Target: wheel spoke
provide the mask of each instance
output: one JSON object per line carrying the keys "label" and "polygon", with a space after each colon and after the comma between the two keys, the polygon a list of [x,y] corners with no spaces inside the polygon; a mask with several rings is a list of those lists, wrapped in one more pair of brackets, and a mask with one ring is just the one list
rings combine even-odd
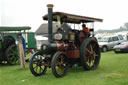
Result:
{"label": "wheel spoke", "polygon": [[93,50],[95,48],[96,44],[93,44]]}
{"label": "wheel spoke", "polygon": [[89,62],[89,67],[92,67],[94,63],[92,62],[95,61],[90,59]]}
{"label": "wheel spoke", "polygon": [[8,52],[7,59],[10,64],[18,64],[18,61],[19,57],[17,47],[12,47],[10,51],[9,49]]}
{"label": "wheel spoke", "polygon": [[87,48],[86,47],[86,52],[87,50],[90,54],[92,52]]}
{"label": "wheel spoke", "polygon": [[37,62],[33,62],[33,64],[37,64]]}
{"label": "wheel spoke", "polygon": [[56,66],[59,66],[60,65],[58,61],[56,64]]}
{"label": "wheel spoke", "polygon": [[42,71],[42,69],[40,65],[40,74]]}
{"label": "wheel spoke", "polygon": [[63,56],[61,54],[61,61],[59,62],[63,63]]}
{"label": "wheel spoke", "polygon": [[42,73],[44,69],[40,66],[40,68],[42,71]]}
{"label": "wheel spoke", "polygon": [[35,68],[37,73],[39,72],[37,72],[38,70],[38,66]]}
{"label": "wheel spoke", "polygon": [[14,58],[12,62],[14,65],[16,62],[16,58]]}
{"label": "wheel spoke", "polygon": [[8,56],[12,56],[13,54],[14,53],[9,53]]}
{"label": "wheel spoke", "polygon": [[89,67],[91,64],[91,59],[89,59]]}
{"label": "wheel spoke", "polygon": [[100,55],[96,54],[96,52],[95,51],[94,54],[95,57]]}
{"label": "wheel spoke", "polygon": [[48,64],[44,62],[44,59],[42,59],[42,54],[41,56],[38,52],[36,53],[32,56],[32,58],[30,62],[30,69],[33,75],[38,76],[42,75],[46,73],[47,66],[45,65]]}
{"label": "wheel spoke", "polygon": [[93,49],[91,43],[90,46],[91,53],[93,53]]}
{"label": "wheel spoke", "polygon": [[82,64],[87,64],[87,66],[85,65],[83,65],[85,69],[89,70],[94,69],[99,65],[95,62],[100,62],[96,60],[99,60],[96,58],[100,57],[100,51],[98,50],[99,48],[97,42],[90,41],[87,45],[84,46],[86,47],[82,48],[85,50],[85,54],[83,55],[84,63]]}
{"label": "wheel spoke", "polygon": [[56,52],[53,57],[52,64],[52,70],[53,74],[57,77],[62,77],[66,74],[68,67],[67,63],[68,65],[68,60],[66,60],[67,57],[65,53],[63,52]]}
{"label": "wheel spoke", "polygon": [[38,66],[36,65],[34,66],[33,64],[33,69],[34,69]]}
{"label": "wheel spoke", "polygon": [[61,75],[60,70],[59,66],[58,68],[57,66],[56,71],[59,75]]}
{"label": "wheel spoke", "polygon": [[62,69],[59,65],[57,68],[57,73],[61,75],[62,74],[64,73],[64,69]]}

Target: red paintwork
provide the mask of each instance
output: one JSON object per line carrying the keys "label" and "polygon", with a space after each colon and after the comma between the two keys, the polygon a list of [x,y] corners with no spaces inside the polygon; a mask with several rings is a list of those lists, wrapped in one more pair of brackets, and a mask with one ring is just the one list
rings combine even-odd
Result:
{"label": "red paintwork", "polygon": [[74,47],[74,50],[70,50],[68,49],[72,49],[68,47],[68,44],[65,44],[61,41],[56,41],[57,45],[58,52],[59,51],[66,51],[66,53],[69,59],[70,58],[79,58],[80,57],[79,48],[74,45],[72,48],[73,49]]}
{"label": "red paintwork", "polygon": [[59,51],[64,51],[65,47],[64,43],[61,41],[56,41],[57,45],[58,52]]}
{"label": "red paintwork", "polygon": [[68,58],[80,58],[80,55],[79,50],[70,50],[66,52],[68,53],[67,54]]}
{"label": "red paintwork", "polygon": [[80,38],[79,36],[80,39],[81,44],[84,40],[88,38],[88,33],[84,31],[81,31],[80,33]]}

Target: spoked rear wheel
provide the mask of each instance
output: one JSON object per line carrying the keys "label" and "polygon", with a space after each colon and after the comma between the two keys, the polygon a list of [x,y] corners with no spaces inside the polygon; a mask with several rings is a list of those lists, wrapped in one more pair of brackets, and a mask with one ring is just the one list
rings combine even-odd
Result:
{"label": "spoked rear wheel", "polygon": [[47,66],[45,66],[44,57],[38,52],[34,54],[31,59],[30,62],[29,66],[30,70],[34,76],[40,76],[45,74],[47,69]]}
{"label": "spoked rear wheel", "polygon": [[100,49],[98,44],[97,41],[93,40],[95,39],[89,38],[85,40],[82,44],[80,49],[80,53],[81,57],[79,58],[81,58],[81,62],[84,69],[87,70],[92,70],[97,68],[99,64],[100,58]]}
{"label": "spoked rear wheel", "polygon": [[17,47],[14,43],[13,45],[9,46],[6,51],[5,54],[7,61],[7,63],[12,65],[19,64],[19,52]]}
{"label": "spoked rear wheel", "polygon": [[68,64],[68,59],[65,53],[63,52],[56,52],[53,57],[52,60],[52,71],[55,76],[55,77],[59,78],[57,77],[62,77],[66,75],[69,65]]}

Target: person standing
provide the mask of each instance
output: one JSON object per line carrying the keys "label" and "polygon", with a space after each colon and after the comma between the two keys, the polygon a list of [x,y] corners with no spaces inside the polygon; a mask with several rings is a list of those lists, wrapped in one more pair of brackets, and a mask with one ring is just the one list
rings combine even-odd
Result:
{"label": "person standing", "polygon": [[90,36],[90,31],[88,27],[87,28],[85,24],[82,24],[82,31],[80,31],[80,38],[79,36],[80,40],[80,44],[81,43]]}
{"label": "person standing", "polygon": [[82,24],[83,31],[87,32],[88,34],[89,35],[90,35],[90,31],[88,27],[87,28],[85,24]]}

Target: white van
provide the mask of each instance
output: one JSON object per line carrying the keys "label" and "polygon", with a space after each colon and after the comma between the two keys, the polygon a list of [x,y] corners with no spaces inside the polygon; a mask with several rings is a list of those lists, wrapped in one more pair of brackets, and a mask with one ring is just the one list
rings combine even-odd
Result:
{"label": "white van", "polygon": [[98,40],[99,46],[100,47],[102,52],[105,52],[109,50],[113,49],[114,46],[118,44],[119,44],[124,41],[123,36],[121,35],[116,35],[114,36],[105,36]]}

